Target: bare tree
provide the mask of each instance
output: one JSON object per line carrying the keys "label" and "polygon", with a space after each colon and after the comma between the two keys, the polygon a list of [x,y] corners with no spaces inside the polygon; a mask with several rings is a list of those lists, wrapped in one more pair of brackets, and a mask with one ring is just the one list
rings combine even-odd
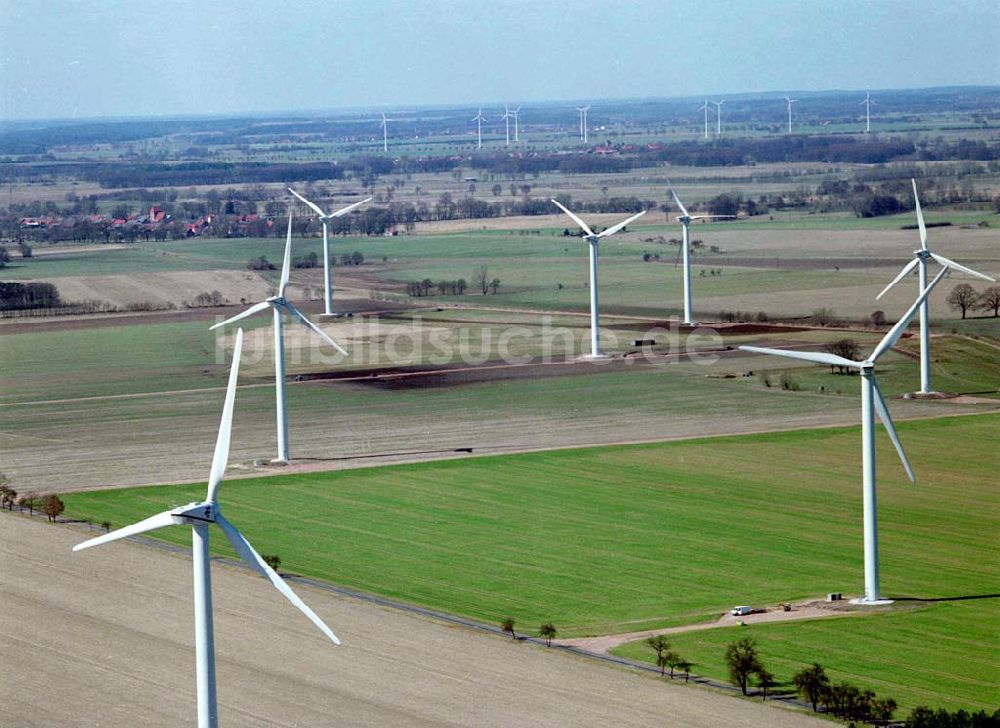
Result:
{"label": "bare tree", "polygon": [[481,291],[482,295],[487,295],[491,280],[489,277],[488,266],[484,264],[474,273],[474,279],[478,287]]}
{"label": "bare tree", "polygon": [[990,286],[980,295],[977,308],[984,311],[988,311],[992,310],[994,318],[1000,316],[1000,286]]}
{"label": "bare tree", "polygon": [[[846,338],[836,340],[825,345],[826,352],[855,361],[859,360],[860,354],[860,348],[858,344],[855,340]],[[850,373],[846,367],[838,365],[839,373]],[[831,365],[831,372],[832,372],[834,365]]]}
{"label": "bare tree", "polygon": [[829,679],[823,667],[817,662],[812,665],[801,670],[793,676],[792,683],[796,688],[812,705],[814,712],[818,711],[817,706],[824,692],[829,686]]}
{"label": "bare tree", "polygon": [[556,638],[557,631],[553,623],[545,623],[540,626],[539,634],[546,640],[547,646],[551,646],[552,639]]}
{"label": "bare tree", "polygon": [[267,565],[277,572],[281,564],[281,557],[275,554],[273,555],[261,555],[261,557]]}
{"label": "bare tree", "polygon": [[512,639],[516,639],[516,635],[514,630],[515,624],[515,620],[510,617],[506,617],[501,623],[501,627],[502,631],[510,633]]}
{"label": "bare tree", "polygon": [[752,638],[744,638],[728,645],[725,656],[725,660],[732,681],[739,686],[744,696],[748,694],[747,688],[750,676],[763,669],[756,649],[755,642]]}
{"label": "bare tree", "polygon": [[953,310],[961,310],[962,319],[965,319],[968,309],[974,307],[979,299],[979,295],[972,286],[966,283],[961,283],[954,287],[947,297],[946,301]]}
{"label": "bare tree", "polygon": [[661,677],[665,672],[665,668],[667,664],[666,660],[666,656],[670,649],[670,645],[669,641],[665,635],[654,635],[646,639],[646,644],[656,652],[657,656],[656,663],[661,669]]}
{"label": "bare tree", "polygon": [[767,700],[767,693],[769,689],[777,685],[773,674],[762,666],[760,666],[754,673],[756,682],[762,693],[763,700]]}

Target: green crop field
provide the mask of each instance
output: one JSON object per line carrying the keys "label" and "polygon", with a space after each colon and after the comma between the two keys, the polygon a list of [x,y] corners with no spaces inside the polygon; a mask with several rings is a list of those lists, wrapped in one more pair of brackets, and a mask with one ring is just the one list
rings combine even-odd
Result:
{"label": "green crop field", "polygon": [[[221,506],[263,552],[279,554],[290,571],[491,622],[510,615],[528,632],[544,621],[554,621],[563,636],[620,632],[697,620],[737,603],[766,604],[819,596],[829,591],[859,592],[862,576],[859,434],[855,427],[641,445],[567,450],[358,470],[232,481],[222,488]],[[898,426],[920,480],[915,486],[907,482],[885,437],[878,440],[883,592],[889,596],[935,599],[994,594],[998,575],[996,414],[902,423]],[[881,620],[882,635],[902,653],[936,643],[938,665],[968,678],[945,691],[953,702],[989,704],[996,694],[980,683],[983,657],[1000,647],[991,616],[993,600],[925,603],[916,632],[904,612]],[[203,497],[203,485],[192,485],[67,494],[67,516],[124,525],[167,507]],[[835,622],[839,630],[817,657],[836,657],[858,675],[877,675],[880,668],[856,657],[867,647],[869,617]],[[176,543],[187,542],[183,528],[157,534]],[[914,663],[901,659],[897,668],[903,675]],[[216,538],[216,553],[232,555]],[[972,629],[975,639],[951,639]]]}
{"label": "green crop field", "polygon": [[[765,666],[774,674],[780,690],[794,692],[790,677],[803,667],[818,661],[834,683],[845,681],[895,699],[903,716],[919,704],[937,707],[995,710],[1000,700],[996,654],[1000,644],[996,623],[998,594],[988,588],[980,593],[959,596],[958,601],[898,601],[891,612],[866,616],[714,629],[670,635],[671,648],[695,664],[694,673],[728,681],[724,655],[728,643],[744,637],[754,638]],[[642,640],[613,649],[614,654],[651,663],[651,650]]]}

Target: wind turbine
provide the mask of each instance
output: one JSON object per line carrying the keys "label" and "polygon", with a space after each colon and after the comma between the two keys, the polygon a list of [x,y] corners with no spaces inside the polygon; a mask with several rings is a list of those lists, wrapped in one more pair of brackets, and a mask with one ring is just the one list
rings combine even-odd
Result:
{"label": "wind turbine", "polygon": [[192,530],[192,555],[194,578],[194,594],[197,712],[199,728],[215,728],[217,724],[216,685],[209,544],[209,526],[214,523],[219,526],[236,552],[250,568],[266,578],[335,644],[341,644],[335,634],[294,592],[264,560],[235,526],[223,516],[216,498],[228,461],[234,404],[242,344],[243,331],[238,329],[223,411],[209,477],[205,500],[173,508],[133,524],[73,546],[73,552],[172,525],[190,526]]}
{"label": "wind turbine", "polygon": [[720,101],[712,101],[711,103],[717,107],[717,136],[721,136],[721,106],[725,103],[725,99]]}
{"label": "wind turbine", "polygon": [[471,120],[477,122],[477,147],[480,151],[482,148],[482,135],[481,131],[482,123],[485,119],[482,113],[482,109],[480,108],[476,116]]}
{"label": "wind turbine", "polygon": [[[945,267],[955,269],[990,282],[995,282],[993,278],[956,263],[929,250],[927,246],[927,232],[919,200],[915,179],[911,179],[913,187],[921,245],[919,250],[914,251],[914,259],[904,266],[900,273],[875,298],[880,299],[885,293],[912,271],[914,267],[918,267],[919,285],[922,291],[927,285],[927,262],[932,258]],[[928,394],[932,392],[930,380],[930,356],[928,304],[926,300],[920,305],[920,365],[921,393]]]}
{"label": "wind turbine", "polygon": [[508,106],[505,105],[505,111],[501,118],[501,119],[505,120],[506,140],[506,145],[509,146],[510,142],[510,118],[513,118],[513,115]]}
{"label": "wind turbine", "polygon": [[856,603],[874,605],[891,603],[891,600],[883,600],[880,595],[877,520],[875,446],[874,437],[874,413],[876,412],[883,423],[910,480],[915,481],[913,472],[897,435],[884,399],[876,381],[874,369],[878,359],[895,344],[930,293],[949,270],[945,267],[924,290],[904,315],[875,348],[866,360],[859,362],[829,353],[773,349],[750,346],[740,346],[740,350],[780,356],[859,370],[861,375],[863,500],[865,593]]}
{"label": "wind turbine", "polygon": [[389,121],[394,121],[396,120],[388,119],[385,113],[381,112],[382,119],[381,124],[383,131],[383,144],[384,152],[388,152],[387,135],[387,125]]}
{"label": "wind turbine", "polygon": [[579,107],[575,107],[580,114],[580,139],[586,144],[588,140],[588,133],[587,114],[591,107],[590,105]]}
{"label": "wind turbine", "polygon": [[692,318],[690,260],[690,239],[689,228],[691,221],[698,219],[733,218],[733,215],[701,215],[691,216],[683,205],[675,191],[671,186],[671,193],[682,214],[675,219],[682,223],[683,230],[682,241],[683,269],[683,289],[684,325],[694,325]]}
{"label": "wind turbine", "polygon": [[551,201],[576,222],[584,232],[589,245],[590,275],[589,283],[591,312],[591,351],[590,358],[598,358],[603,356],[600,350],[599,339],[598,296],[598,279],[597,275],[598,257],[598,245],[601,238],[607,237],[619,231],[646,213],[646,211],[642,211],[615,225],[606,229],[597,235],[576,215],[553,198]]}
{"label": "wind turbine", "polygon": [[514,119],[514,139],[515,143],[519,142],[519,113],[521,108],[520,106],[515,109],[511,111],[511,113]]}
{"label": "wind turbine", "polygon": [[706,140],[709,138],[708,127],[708,110],[709,100],[706,98],[703,106],[698,108],[698,110],[704,110],[704,137]]}
{"label": "wind turbine", "polygon": [[270,308],[273,312],[274,330],[274,359],[275,371],[277,436],[278,456],[274,461],[280,463],[289,461],[287,413],[285,394],[285,370],[282,310],[311,330],[344,356],[348,353],[338,344],[302,314],[285,296],[290,273],[290,256],[292,219],[290,214],[283,265],[278,294],[252,306],[244,311],[229,319],[211,326],[210,330],[217,329]]}
{"label": "wind turbine", "polygon": [[324,291],[325,317],[334,315],[332,309],[332,269],[330,265],[328,234],[328,223],[331,219],[344,216],[356,208],[372,200],[372,197],[348,206],[329,214],[324,213],[319,206],[308,200],[288,186],[289,192],[316,212],[319,217],[323,230]]}
{"label": "wind turbine", "polygon": [[788,96],[784,96],[787,103],[788,123],[788,134],[792,134],[792,105],[798,101],[790,98]]}
{"label": "wind turbine", "polygon": [[866,99],[862,101],[858,104],[866,106],[866,133],[870,133],[870,106],[874,103],[871,99],[870,94],[866,92]]}

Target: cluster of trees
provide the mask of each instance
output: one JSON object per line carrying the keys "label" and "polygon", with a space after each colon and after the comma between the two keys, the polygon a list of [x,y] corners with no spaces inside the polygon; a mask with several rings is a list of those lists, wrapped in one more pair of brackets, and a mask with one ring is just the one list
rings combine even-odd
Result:
{"label": "cluster of trees", "polygon": [[970,712],[963,709],[953,712],[943,709],[933,710],[925,706],[919,706],[913,710],[904,723],[905,728],[1000,728],[1000,708],[991,713],[982,710]]}
{"label": "cluster of trees", "polygon": [[890,721],[898,705],[893,698],[878,698],[873,690],[859,688],[846,682],[832,684],[823,667],[818,663],[814,663],[810,666],[802,669],[793,676],[792,683],[803,697],[811,704],[814,711],[818,711],[820,705],[828,713],[846,721],[876,721],[884,726]]}
{"label": "cluster of trees", "polygon": [[[436,283],[430,279],[426,279],[407,283],[407,291],[410,296],[416,297],[431,296],[435,290],[438,295],[464,295],[468,285],[466,279],[462,278],[455,280],[443,280]],[[499,285],[499,279],[496,284]]]}
{"label": "cluster of trees", "polygon": [[[552,640],[556,638],[557,634],[557,630],[554,624],[549,621],[540,625],[538,630],[539,636],[546,640],[546,645],[551,646]],[[506,617],[501,621],[500,626],[502,631],[511,635],[512,640],[516,640],[515,621],[512,617]]]}
{"label": "cluster of trees", "polygon": [[313,251],[304,256],[298,257],[294,257],[291,262],[291,267],[298,269],[307,269],[319,267],[319,258],[316,252]]}
{"label": "cluster of trees", "polygon": [[666,668],[670,669],[670,678],[674,679],[675,669],[684,673],[686,683],[688,681],[693,664],[671,648],[671,644],[665,635],[656,635],[647,638],[646,643],[656,654],[656,665],[661,669],[661,676],[665,676]]}
{"label": "cluster of trees", "polygon": [[225,299],[222,293],[216,289],[210,292],[204,292],[197,294],[192,304],[188,304],[188,307],[207,307],[220,306],[225,303]]}
{"label": "cluster of trees", "polygon": [[15,504],[23,510],[27,510],[33,515],[35,510],[39,510],[46,515],[49,521],[53,522],[65,509],[65,504],[58,495],[50,494],[39,497],[28,495],[24,495],[19,498],[17,492],[9,484],[9,477],[0,471],[0,507],[13,511]]}
{"label": "cluster of trees", "polygon": [[946,301],[952,309],[961,311],[962,319],[965,319],[969,310],[974,309],[985,311],[992,311],[994,317],[1000,316],[1000,286],[990,286],[981,293],[976,291],[972,286],[966,283],[962,283],[955,286],[948,295]]}
{"label": "cluster of trees", "polygon": [[55,286],[50,283],[32,282],[26,283],[0,282],[0,310],[18,310],[44,308],[53,308],[61,306],[62,302]]}

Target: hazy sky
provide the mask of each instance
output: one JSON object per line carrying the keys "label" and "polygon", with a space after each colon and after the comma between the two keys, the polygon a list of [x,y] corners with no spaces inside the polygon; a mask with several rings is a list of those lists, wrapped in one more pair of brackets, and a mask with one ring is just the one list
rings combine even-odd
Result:
{"label": "hazy sky", "polygon": [[495,103],[571,99],[701,95],[759,91],[898,88],[1000,83],[1000,11],[996,0],[607,0],[339,0],[291,3],[254,0],[161,1],[115,0],[0,0],[0,119],[206,114],[360,107]]}

